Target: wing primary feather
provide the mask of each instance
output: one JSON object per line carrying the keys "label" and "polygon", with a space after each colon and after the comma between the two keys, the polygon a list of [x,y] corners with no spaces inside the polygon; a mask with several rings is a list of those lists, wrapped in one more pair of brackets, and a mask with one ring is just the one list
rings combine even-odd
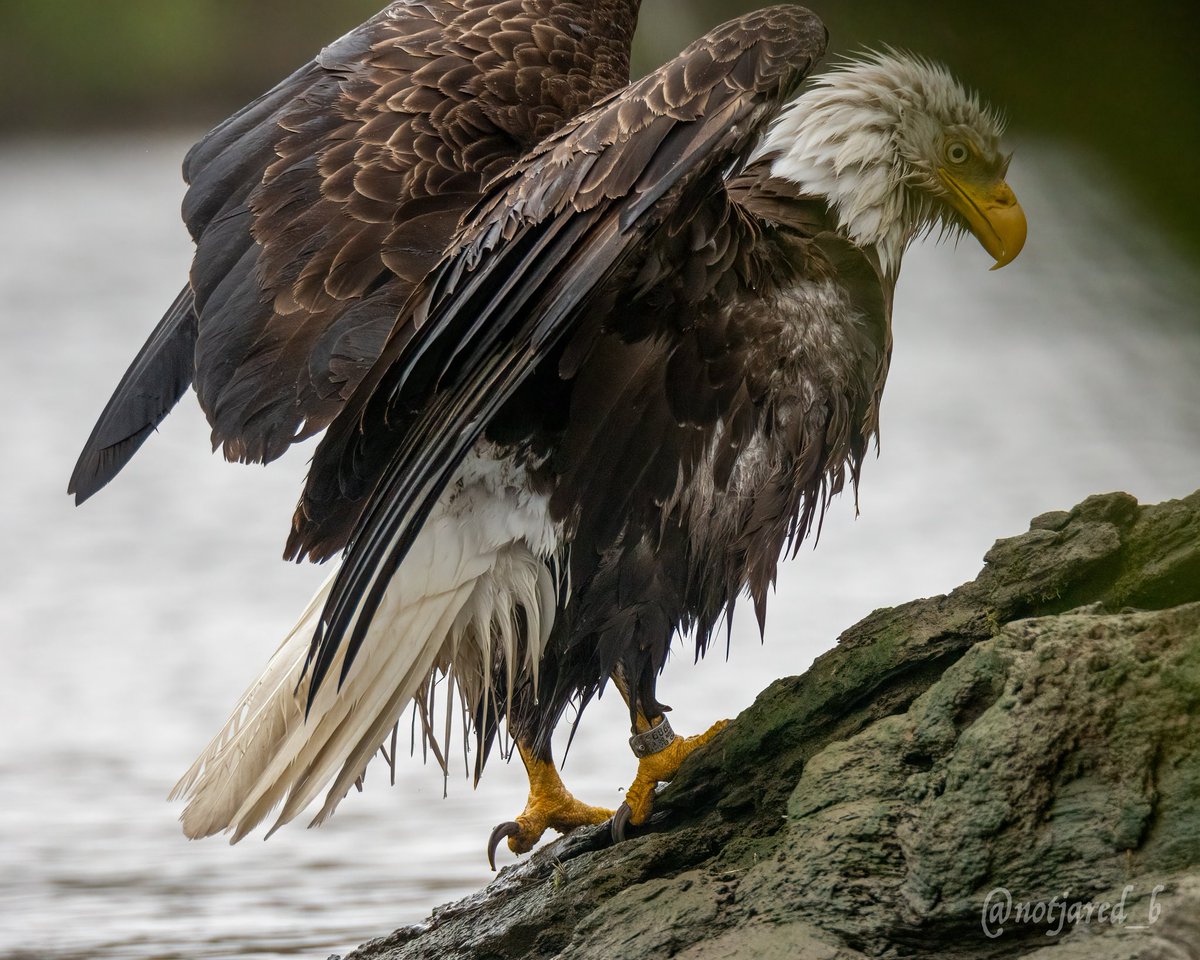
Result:
{"label": "wing primary feather", "polygon": [[75,496],[77,504],[82,504],[113,479],[175,405],[192,381],[197,325],[191,286],[183,289],[134,359],[105,407],[79,457],[68,485],[68,494]]}

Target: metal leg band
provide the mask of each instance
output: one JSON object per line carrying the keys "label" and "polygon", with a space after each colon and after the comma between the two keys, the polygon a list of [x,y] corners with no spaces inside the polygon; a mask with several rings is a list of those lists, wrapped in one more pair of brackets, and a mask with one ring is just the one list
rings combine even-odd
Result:
{"label": "metal leg band", "polygon": [[665,716],[660,719],[658,724],[649,730],[631,737],[629,743],[632,751],[637,758],[642,759],[658,753],[670,746],[675,740],[676,736]]}

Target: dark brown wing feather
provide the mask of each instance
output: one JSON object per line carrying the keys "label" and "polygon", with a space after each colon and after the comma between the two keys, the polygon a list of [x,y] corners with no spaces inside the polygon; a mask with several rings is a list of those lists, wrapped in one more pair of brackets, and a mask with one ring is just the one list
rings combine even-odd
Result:
{"label": "dark brown wing feather", "polygon": [[[213,428],[213,439],[231,460],[268,461],[329,423],[378,354],[411,288],[439,258],[464,212],[477,202],[484,184],[539,140],[628,80],[628,55],[640,0],[417,0],[392,4],[207,136],[188,154],[183,171],[190,186],[184,205],[184,217],[198,247],[191,274],[193,312],[177,311],[169,330],[159,329],[131,369],[84,452],[72,486],[90,493],[111,479],[187,386],[193,353],[196,392]],[[97,446],[119,434],[121,446]],[[164,398],[147,407],[144,395]]]}
{"label": "dark brown wing feather", "polygon": [[[244,200],[242,243],[250,253],[220,278],[229,296],[202,307],[197,348],[197,392],[228,457],[269,461],[295,440],[324,428],[377,355],[408,293],[440,255],[464,211],[477,201],[483,184],[546,133],[627,80],[629,46],[638,3],[469,2],[436,2],[396,4],[320,55],[318,82],[272,121],[277,132],[269,165],[254,164],[257,181]],[[223,258],[232,261],[231,243],[223,241]],[[253,278],[251,283],[233,283],[239,275]]]}
{"label": "dark brown wing feather", "polygon": [[594,296],[622,265],[650,257],[649,238],[680,210],[691,210],[722,190],[725,168],[737,162],[824,49],[825,29],[808,11],[787,7],[760,11],[719,27],[664,67],[571,124],[536,149],[505,176],[490,200],[469,219],[445,264],[432,276],[415,309],[416,334],[394,338],[318,450],[289,545],[290,554],[323,557],[342,545],[364,502],[370,498],[335,584],[313,647],[310,695],[316,691],[341,643],[348,644],[343,670],[347,670],[391,576],[436,499],[473,443],[544,360],[554,357]]}
{"label": "dark brown wing feather", "polygon": [[175,405],[192,382],[193,358],[197,326],[191,286],[184,288],[132,362],[101,414],[76,464],[68,486],[68,494],[75,496],[77,504],[82,504],[109,482],[118,473]]}

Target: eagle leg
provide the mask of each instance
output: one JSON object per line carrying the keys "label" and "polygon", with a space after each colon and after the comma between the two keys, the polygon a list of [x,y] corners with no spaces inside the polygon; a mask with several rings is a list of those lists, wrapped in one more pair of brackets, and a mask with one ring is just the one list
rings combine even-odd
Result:
{"label": "eagle leg", "polygon": [[665,716],[660,716],[652,721],[639,715],[637,719],[638,733],[629,741],[639,760],[638,771],[632,784],[626,792],[625,800],[613,816],[611,827],[614,842],[624,841],[627,825],[639,826],[647,822],[653,811],[656,784],[673,779],[685,759],[692,753],[710,741],[730,723],[726,719],[713,724],[705,733],[685,738],[674,734]]}
{"label": "eagle leg", "polygon": [[535,748],[518,739],[517,747],[529,779],[530,791],[525,809],[515,820],[499,824],[492,833],[488,847],[488,857],[492,870],[496,870],[495,854],[501,840],[507,839],[509,849],[516,854],[525,853],[532,849],[547,829],[554,829],[563,835],[578,827],[603,823],[613,816],[612,810],[591,806],[576,799],[565,787],[552,759],[539,756]]}

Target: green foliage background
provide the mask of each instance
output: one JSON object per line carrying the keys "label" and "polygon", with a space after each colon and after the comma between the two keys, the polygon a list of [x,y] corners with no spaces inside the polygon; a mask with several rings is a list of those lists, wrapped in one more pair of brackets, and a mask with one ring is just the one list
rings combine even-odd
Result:
{"label": "green foliage background", "polygon": [[[1200,190],[1196,186],[1200,132],[1200,65],[1196,61],[1200,4],[1171,0],[1145,0],[1135,6],[1093,2],[974,2],[970,0],[830,0],[812,4],[831,29],[831,55],[887,44],[909,48],[942,60],[1012,116],[1016,135],[1072,139],[1102,156],[1179,237],[1200,248]],[[106,0],[0,0],[0,135],[26,130],[80,132],[107,127],[200,127],[217,121],[309,58],[318,48],[380,8],[380,0]],[[645,0],[636,63],[643,71],[664,60],[713,23],[762,4],[748,0]]]}

